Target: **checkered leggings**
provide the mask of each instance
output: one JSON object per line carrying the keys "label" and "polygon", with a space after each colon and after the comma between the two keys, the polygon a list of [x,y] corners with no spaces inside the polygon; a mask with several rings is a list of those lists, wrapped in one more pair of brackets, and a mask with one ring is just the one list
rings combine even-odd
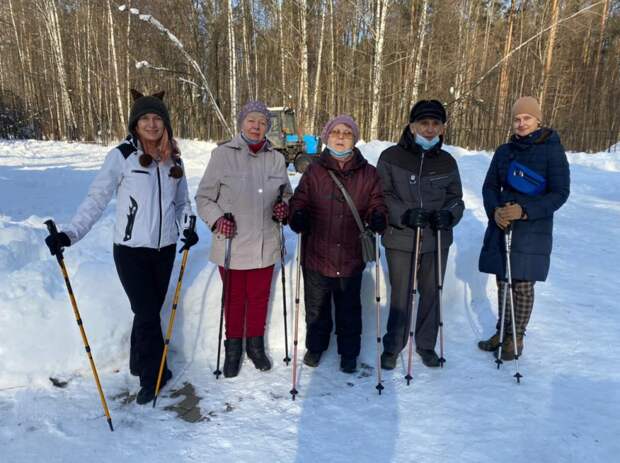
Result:
{"label": "checkered leggings", "polygon": [[[512,290],[515,306],[515,322],[517,335],[521,336],[524,335],[533,308],[534,300],[534,281],[529,281],[513,280],[512,285]],[[503,295],[507,288],[507,283],[504,281],[497,281],[498,289],[498,319],[496,328],[499,332],[501,319],[501,310],[503,299]],[[507,294],[506,303],[504,331],[506,335],[512,335],[512,330],[511,313],[510,309],[511,299]]]}

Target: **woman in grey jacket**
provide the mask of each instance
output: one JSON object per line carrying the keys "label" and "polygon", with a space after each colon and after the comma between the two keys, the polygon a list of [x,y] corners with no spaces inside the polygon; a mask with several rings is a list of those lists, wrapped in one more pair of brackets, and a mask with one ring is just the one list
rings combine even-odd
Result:
{"label": "woman in grey jacket", "polygon": [[211,245],[210,260],[219,267],[222,278],[224,278],[225,241],[231,238],[231,254],[224,308],[226,323],[225,358],[223,372],[225,377],[236,377],[240,368],[243,338],[246,337],[246,351],[256,368],[262,371],[269,370],[272,366],[264,351],[264,332],[274,264],[279,257],[280,245],[277,222],[283,222],[288,216],[288,199],[292,193],[283,155],[272,148],[265,136],[271,124],[271,116],[265,104],[259,101],[250,101],[243,107],[238,116],[239,135],[215,148],[197,191],[196,198],[198,214],[215,233]]}
{"label": "woman in grey jacket", "polygon": [[[140,377],[141,388],[135,401],[140,404],[150,402],[154,396],[156,381],[163,350],[163,339],[160,322],[160,310],[164,301],[173,265],[180,225],[183,229],[185,249],[198,242],[197,234],[188,228],[191,209],[186,178],[173,135],[168,112],[163,102],[163,92],[147,97],[132,89],[134,101],[128,123],[129,137],[108,153],[86,196],[70,223],[57,235],[47,237],[46,242],[53,255],[83,238],[101,216],[112,197],[116,194],[116,217],[113,255],[118,274],[130,302],[134,317],[131,335],[130,360],[130,373]],[[162,380],[162,387],[173,374],[166,368]]]}

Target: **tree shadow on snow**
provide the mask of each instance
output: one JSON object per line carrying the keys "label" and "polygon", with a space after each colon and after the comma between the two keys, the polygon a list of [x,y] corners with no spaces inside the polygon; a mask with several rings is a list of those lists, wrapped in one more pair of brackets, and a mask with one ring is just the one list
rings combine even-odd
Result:
{"label": "tree shadow on snow", "polygon": [[[296,401],[301,407],[297,430],[297,452],[295,462],[302,463],[326,460],[335,462],[342,461],[392,461],[399,432],[399,421],[396,391],[391,385],[393,372],[382,371],[382,381],[385,388],[380,396],[377,390],[377,360],[376,307],[374,290],[375,280],[375,267],[368,265],[364,272],[362,284],[362,333],[361,350],[355,374],[345,374],[339,370],[340,360],[337,350],[335,334],[331,337],[329,349],[323,354],[318,368],[306,367],[302,362],[305,346],[301,335],[299,345],[299,368],[297,388],[299,392]],[[385,331],[389,306],[386,291],[387,271],[382,271],[380,276],[381,282],[381,337]],[[300,333],[306,333],[303,311],[300,315]],[[382,268],[386,269],[385,257],[382,255]]]}

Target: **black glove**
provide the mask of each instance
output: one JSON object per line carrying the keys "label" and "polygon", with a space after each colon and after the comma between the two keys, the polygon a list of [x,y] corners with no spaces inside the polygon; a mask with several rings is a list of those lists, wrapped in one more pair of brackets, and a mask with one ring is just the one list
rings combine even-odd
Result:
{"label": "black glove", "polygon": [[405,211],[401,218],[401,222],[406,226],[410,228],[422,228],[426,227],[429,223],[430,215],[430,211],[420,208],[413,208]]}
{"label": "black glove", "polygon": [[183,231],[183,236],[185,237],[180,239],[184,244],[184,245],[179,252],[181,253],[182,251],[190,249],[193,246],[198,243],[199,239],[198,235],[195,231],[188,228]]}
{"label": "black glove", "polygon": [[53,256],[57,255],[61,253],[63,248],[71,246],[71,241],[67,234],[63,232],[59,232],[59,233],[52,235],[47,236],[45,239],[46,244],[50,251]]}
{"label": "black glove", "polygon": [[369,229],[375,233],[381,234],[386,230],[387,226],[387,220],[385,214],[378,211],[373,211],[369,220],[368,225]]}
{"label": "black glove", "polygon": [[290,227],[294,232],[299,233],[307,233],[310,229],[310,220],[308,212],[304,209],[297,210],[290,218],[289,223]]}
{"label": "black glove", "polygon": [[451,230],[452,226],[453,217],[450,211],[446,210],[438,210],[433,212],[430,218],[431,225],[433,229],[438,230]]}

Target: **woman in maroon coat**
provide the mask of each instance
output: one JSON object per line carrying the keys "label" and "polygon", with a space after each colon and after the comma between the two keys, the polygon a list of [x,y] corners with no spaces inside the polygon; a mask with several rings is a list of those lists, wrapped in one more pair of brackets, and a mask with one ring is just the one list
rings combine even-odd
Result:
{"label": "woman in maroon coat", "polygon": [[351,116],[341,115],[329,121],[323,130],[321,138],[326,142],[326,147],[317,161],[307,168],[290,202],[291,216],[290,226],[296,233],[302,233],[302,260],[307,331],[304,364],[316,368],[323,352],[327,349],[333,325],[331,312],[332,298],[334,302],[338,352],[341,357],[340,370],[349,373],[355,372],[357,357],[360,351],[361,331],[361,302],[360,298],[362,274],[365,266],[359,237],[360,233],[352,212],[342,193],[329,174],[331,170],[344,186],[354,203],[361,218],[373,232],[382,233],[387,225],[387,212],[380,179],[375,168],[366,161],[359,150],[354,146],[359,137],[359,128]]}

